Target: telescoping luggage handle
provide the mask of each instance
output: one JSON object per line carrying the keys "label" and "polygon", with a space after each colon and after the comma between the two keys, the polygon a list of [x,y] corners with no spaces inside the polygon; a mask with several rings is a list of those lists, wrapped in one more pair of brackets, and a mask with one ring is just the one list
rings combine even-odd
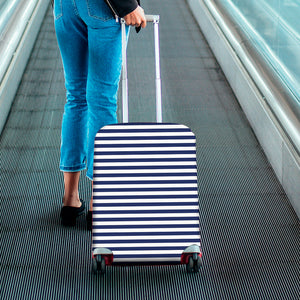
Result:
{"label": "telescoping luggage handle", "polygon": [[[161,87],[160,64],[159,41],[159,19],[160,19],[159,15],[146,15],[147,22],[152,22],[154,26],[154,36],[155,54],[156,86],[156,120],[158,123],[162,123],[162,106]],[[127,40],[126,35],[125,20],[121,18],[122,30],[122,58],[123,62],[122,73],[122,97],[123,119],[123,123],[128,123],[128,88],[127,65],[127,55],[126,46]]]}

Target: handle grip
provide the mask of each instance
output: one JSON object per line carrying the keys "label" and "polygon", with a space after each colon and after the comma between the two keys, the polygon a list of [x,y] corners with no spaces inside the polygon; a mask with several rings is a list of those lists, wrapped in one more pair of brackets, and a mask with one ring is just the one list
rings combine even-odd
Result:
{"label": "handle grip", "polygon": [[145,15],[146,19],[147,22],[151,22],[156,23],[154,22],[159,22],[160,16],[158,15]]}

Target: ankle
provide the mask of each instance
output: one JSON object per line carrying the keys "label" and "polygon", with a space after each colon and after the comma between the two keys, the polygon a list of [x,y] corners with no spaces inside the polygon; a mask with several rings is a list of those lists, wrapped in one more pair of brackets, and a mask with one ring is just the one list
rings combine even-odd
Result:
{"label": "ankle", "polygon": [[79,198],[80,197],[68,197],[64,196],[63,201],[63,206],[79,207],[81,206],[81,202]]}

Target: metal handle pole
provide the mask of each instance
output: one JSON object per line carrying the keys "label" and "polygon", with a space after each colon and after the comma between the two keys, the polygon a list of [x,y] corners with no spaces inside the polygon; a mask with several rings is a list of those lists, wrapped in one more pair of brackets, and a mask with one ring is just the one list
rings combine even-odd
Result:
{"label": "metal handle pole", "polygon": [[127,64],[127,56],[126,43],[127,45],[126,31],[125,20],[121,18],[122,42],[122,62],[123,60],[122,69],[122,107],[123,119],[123,123],[128,123],[129,118],[128,117],[128,83]]}
{"label": "metal handle pole", "polygon": [[154,32],[155,52],[155,60],[156,80],[156,119],[158,123],[162,123],[162,100],[161,85],[161,81],[160,60],[160,55],[159,48],[160,50],[159,43],[159,18],[155,20],[154,21]]}
{"label": "metal handle pole", "polygon": [[[146,15],[147,22],[153,22],[154,26],[154,32],[155,54],[155,68],[156,74],[155,78],[156,84],[156,119],[158,123],[162,123],[162,101],[161,86],[160,63],[159,40],[159,15]],[[123,120],[124,123],[128,123],[129,118],[128,117],[128,85],[127,62],[127,55],[126,46],[127,42],[126,33],[125,20],[121,18],[122,34],[122,58],[123,62],[122,71],[122,98]]]}

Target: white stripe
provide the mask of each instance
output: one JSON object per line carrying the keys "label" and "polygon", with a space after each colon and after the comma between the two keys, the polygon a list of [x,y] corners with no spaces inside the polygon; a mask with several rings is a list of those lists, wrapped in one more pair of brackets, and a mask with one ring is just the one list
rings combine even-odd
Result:
{"label": "white stripe", "polygon": [[183,217],[187,218],[194,217],[199,217],[199,213],[189,213],[183,212],[181,213],[142,213],[132,214],[128,213],[120,214],[104,214],[98,215],[96,216],[102,219],[103,218],[128,218],[132,219],[137,218],[172,218]]}
{"label": "white stripe", "polygon": [[197,232],[195,233],[199,234],[199,228],[197,227],[192,227],[190,228],[135,228],[115,229],[101,229],[93,228],[93,233],[144,233],[146,234],[150,232],[159,232],[163,233],[172,232]]}
{"label": "white stripe", "polygon": [[164,137],[183,136],[193,136],[195,135],[191,132],[113,132],[107,133],[104,131],[102,131],[101,134],[98,135],[103,138],[104,137],[141,137],[142,140],[145,137]]}
{"label": "white stripe", "polygon": [[180,255],[182,254],[182,250],[150,250],[144,251],[141,250],[137,251],[114,251],[113,254],[116,255],[145,255],[164,254],[176,254]]}
{"label": "white stripe", "polygon": [[[191,180],[195,181],[197,180],[197,176],[166,176],[154,177],[150,175],[149,176],[137,177],[100,177],[94,178],[94,185],[95,185],[102,182],[102,181],[111,182],[109,181],[120,182],[120,183],[123,181],[139,181],[137,182],[144,181],[174,181]],[[98,172],[101,173],[101,171]]]}
{"label": "white stripe", "polygon": [[149,151],[195,151],[196,148],[194,147],[168,147],[168,145],[164,146],[166,147],[152,147],[148,146],[144,147],[140,147],[112,148],[108,148],[98,147],[100,148],[95,150],[98,152],[129,152],[138,151],[142,152]]}
{"label": "white stripe", "polygon": [[156,184],[130,184],[104,185],[98,183],[97,186],[95,185],[96,188],[106,189],[110,189],[115,188],[117,192],[117,190],[122,188],[125,189],[130,189],[134,188],[138,189],[143,188],[197,188],[197,184],[196,183],[188,184],[182,184],[178,183],[170,184],[162,184],[164,183]]}
{"label": "white stripe", "polygon": [[164,235],[161,235],[157,236],[94,236],[93,240],[94,239],[96,241],[106,240],[115,241],[124,240],[128,241],[147,240],[167,240],[178,239],[178,240],[182,239],[183,241],[189,239],[198,239],[201,237],[198,235],[180,235],[172,236]]}
{"label": "white stripe", "polygon": [[179,262],[181,261],[181,257],[180,255],[177,257],[161,257],[163,258],[156,257],[138,258],[133,257],[131,258],[119,258],[117,257],[113,259],[114,263],[118,263],[133,262],[141,263],[142,262],[159,262],[163,263],[172,262]]}
{"label": "white stripe", "polygon": [[123,199],[103,199],[97,200],[99,199],[93,199],[96,200],[92,203],[109,204],[120,204],[134,203],[138,204],[143,203],[161,203],[159,204],[165,203],[166,205],[171,202],[180,203],[191,202],[196,205],[198,205],[198,197],[193,197],[195,198],[191,198],[169,199]]}
{"label": "white stripe", "polygon": [[163,191],[165,192],[160,191],[156,191],[138,192],[134,191],[130,192],[125,192],[121,191],[123,192],[94,192],[93,195],[94,197],[101,196],[103,197],[108,196],[147,196],[156,195],[161,196],[183,195],[198,195],[197,191]]}
{"label": "white stripe", "polygon": [[[186,247],[190,246],[191,243],[187,242],[177,243],[123,243],[125,244],[115,243],[105,244],[101,243],[96,240],[93,239],[93,246],[99,248],[108,248],[118,247],[120,250],[120,252],[122,248],[131,247],[154,247],[158,248],[169,247]],[[144,252],[145,251],[141,250],[140,253]]]}
{"label": "white stripe", "polygon": [[[172,174],[173,173],[194,173],[196,176],[196,165],[194,165],[194,168],[186,169],[141,169],[135,170],[137,169],[121,170],[104,170],[98,169],[94,170],[94,174],[101,174],[99,175],[106,174],[116,174],[116,176],[120,175],[121,174],[151,174],[168,173]],[[102,177],[98,177],[94,179],[97,180],[99,180],[97,179]],[[97,165],[97,163],[94,164]]]}
{"label": "white stripe", "polygon": [[115,225],[117,226],[140,225],[179,225],[180,227],[180,224],[187,225],[197,225],[199,224],[199,220],[185,220],[165,221],[133,221],[128,220],[124,221],[117,221],[99,222],[97,221],[93,222],[93,226],[111,226]]}
{"label": "white stripe", "polygon": [[124,144],[126,145],[131,144],[135,145],[133,144],[180,144],[195,143],[195,138],[187,139],[164,139],[159,140],[155,139],[151,140],[143,140],[141,136],[141,139],[137,140],[95,140],[95,145],[112,145],[116,144],[117,145]]}
{"label": "white stripe", "polygon": [[179,162],[181,161],[176,161],[174,162],[129,162],[104,162],[98,163],[100,162],[95,162],[94,165],[96,168],[98,167],[117,166],[121,166],[119,167],[126,166],[135,166],[139,167],[148,166],[190,166],[196,166],[196,162],[194,161],[187,161]]}
{"label": "white stripe", "polygon": [[154,124],[149,124],[145,125],[141,124],[127,125],[109,125],[105,126],[100,130],[117,130],[144,129],[188,129],[188,127],[184,125],[178,124],[169,124],[157,125],[156,123]]}
{"label": "white stripe", "polygon": [[[94,207],[93,210],[96,214],[97,211],[130,211],[149,210],[162,210],[160,211],[167,210],[180,210],[184,211],[185,210],[198,209],[198,205],[192,206],[194,205],[190,205],[188,206],[140,206],[126,207],[122,207],[122,208],[114,206],[110,207]],[[99,203],[102,203],[102,201],[99,201]]]}

